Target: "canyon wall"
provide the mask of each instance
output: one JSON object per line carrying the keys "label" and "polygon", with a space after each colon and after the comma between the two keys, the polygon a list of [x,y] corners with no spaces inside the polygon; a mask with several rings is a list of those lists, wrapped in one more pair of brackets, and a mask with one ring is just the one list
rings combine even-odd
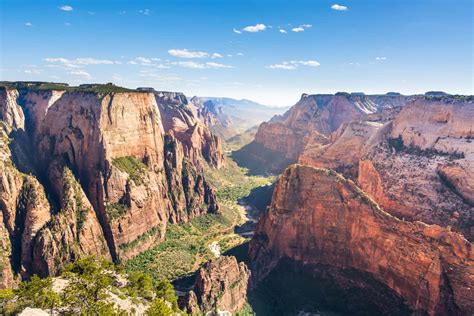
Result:
{"label": "canyon wall", "polygon": [[299,157],[299,162],[317,167],[330,168],[357,182],[360,187],[388,212],[400,218],[413,221],[418,220],[451,228],[462,233],[471,241],[474,237],[473,217],[474,213],[473,195],[474,181],[474,146],[472,142],[474,126],[474,105],[472,98],[447,96],[442,98],[421,98],[408,103],[396,113],[384,111],[341,126],[338,130],[330,135],[330,142],[326,144],[309,142]]}
{"label": "canyon wall", "polygon": [[[397,95],[371,95],[338,93],[334,95],[311,95],[303,94],[300,100],[283,115],[275,117],[270,121],[261,124],[253,142],[236,153],[237,159],[244,154],[250,158],[239,160],[242,164],[251,166],[255,164],[270,172],[278,172],[286,167],[285,162],[296,162],[306,146],[316,146],[329,144],[331,135],[345,124],[379,112],[385,109],[392,109],[400,107],[417,97]],[[274,157],[282,163],[275,163],[267,157]]]}
{"label": "canyon wall", "polygon": [[[276,186],[271,205],[258,224],[254,237],[250,245],[250,255],[252,262],[252,273],[256,281],[263,279],[282,259],[289,259],[310,269],[318,269],[322,266],[336,267],[345,271],[349,269],[368,273],[406,301],[407,305],[414,311],[434,315],[468,315],[474,308],[474,298],[472,290],[474,286],[474,254],[471,243],[458,234],[436,225],[429,225],[419,222],[406,222],[391,215],[378,206],[374,201],[351,181],[331,170],[301,165],[293,165],[284,172]],[[385,306],[386,312],[390,315],[390,306]]]}
{"label": "canyon wall", "polygon": [[223,256],[206,262],[198,271],[193,289],[181,300],[180,305],[184,311],[194,314],[212,312],[218,310],[233,313],[240,311],[247,301],[247,292],[250,276],[250,272],[244,263],[238,263],[235,257],[231,256]]}
{"label": "canyon wall", "polygon": [[12,263],[3,265],[2,287],[11,286],[12,275],[19,273],[25,276],[35,273],[42,275],[55,274],[63,263],[91,254],[116,260],[123,260],[135,255],[163,239],[167,223],[181,223],[207,212],[217,212],[219,207],[214,193],[202,174],[205,164],[218,168],[223,164],[223,156],[219,141],[188,107],[184,96],[177,94],[130,90],[108,85],[87,89],[68,87],[45,88],[37,84],[14,83],[0,88],[0,116],[2,131],[0,206],[3,219],[0,230],[3,250],[0,259],[6,263],[9,255],[13,252]]}

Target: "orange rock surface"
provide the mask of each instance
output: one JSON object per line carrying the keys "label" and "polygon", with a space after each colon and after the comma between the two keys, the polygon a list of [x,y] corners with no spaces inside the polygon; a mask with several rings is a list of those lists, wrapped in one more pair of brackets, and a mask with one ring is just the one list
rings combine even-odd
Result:
{"label": "orange rock surface", "polygon": [[430,315],[467,315],[474,310],[474,254],[471,243],[458,234],[435,225],[427,225],[420,222],[405,222],[387,213],[351,181],[330,170],[300,165],[293,165],[284,172],[276,187],[270,208],[260,221],[250,247],[250,255],[253,262],[253,271],[257,280],[263,278],[283,258],[289,258],[308,266],[312,264],[324,264],[344,269],[354,269],[367,272],[404,298],[413,311],[424,312]]}

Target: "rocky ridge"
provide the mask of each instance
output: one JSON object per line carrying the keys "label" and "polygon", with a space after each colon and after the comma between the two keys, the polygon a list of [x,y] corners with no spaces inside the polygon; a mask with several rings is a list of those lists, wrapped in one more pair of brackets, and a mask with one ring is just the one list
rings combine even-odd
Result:
{"label": "rocky ridge", "polygon": [[[0,205],[2,220],[0,226],[2,252],[0,256],[2,262],[1,287],[10,287],[17,272],[25,276],[35,273],[42,275],[55,274],[63,263],[91,254],[116,260],[129,258],[146,249],[154,243],[163,239],[167,223],[181,223],[201,214],[218,211],[219,207],[214,193],[202,174],[203,165],[222,166],[223,157],[219,141],[191,111],[186,109],[187,102],[183,95],[145,91],[135,91],[108,85],[89,86],[76,88],[65,85],[47,85],[40,83],[8,83],[0,89],[0,115],[2,131],[0,186]],[[13,253],[11,263],[7,258]]]}
{"label": "rocky ridge", "polygon": [[[351,181],[331,170],[299,165],[293,165],[284,172],[275,189],[271,205],[268,211],[259,222],[253,239],[250,245],[250,256],[253,264],[252,273],[257,281],[263,278],[283,259],[289,259],[310,269],[320,269],[322,264],[344,270],[351,269],[368,273],[395,293],[403,298],[412,311],[434,315],[468,315],[474,308],[474,298],[472,294],[474,269],[474,256],[471,243],[458,234],[438,226],[403,221],[387,213]],[[386,313],[390,314],[390,306],[383,307]]]}
{"label": "rocky ridge", "polygon": [[235,257],[231,256],[222,256],[205,263],[201,269],[197,272],[194,288],[181,300],[181,304],[182,309],[189,313],[196,314],[201,312],[220,311],[226,311],[232,313],[239,311],[247,301],[247,289],[249,284],[250,272],[244,263],[238,263]]}
{"label": "rocky ridge", "polygon": [[336,170],[357,182],[359,186],[388,212],[406,220],[420,220],[426,223],[450,227],[464,234],[469,240],[473,240],[473,194],[474,147],[472,143],[474,124],[474,103],[468,100],[458,99],[454,97],[445,97],[441,99],[419,99],[409,103],[394,115],[385,116],[381,115],[367,117],[361,120],[342,125],[339,130],[330,135],[331,142],[324,145],[311,145],[310,141],[299,158],[299,163]]}

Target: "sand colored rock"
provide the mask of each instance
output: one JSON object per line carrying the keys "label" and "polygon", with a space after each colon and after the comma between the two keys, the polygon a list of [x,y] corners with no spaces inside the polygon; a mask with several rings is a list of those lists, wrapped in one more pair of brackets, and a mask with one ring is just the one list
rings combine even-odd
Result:
{"label": "sand colored rock", "polygon": [[289,111],[282,116],[260,126],[259,130],[256,135],[255,141],[264,147],[283,154],[290,159],[297,160],[307,143],[313,139],[310,135],[314,132],[327,136],[336,131],[342,124],[350,122],[368,114],[372,114],[381,110],[381,109],[404,105],[410,97],[398,96],[377,96],[353,95],[340,93],[335,95],[311,95],[303,94],[299,102],[292,107]]}

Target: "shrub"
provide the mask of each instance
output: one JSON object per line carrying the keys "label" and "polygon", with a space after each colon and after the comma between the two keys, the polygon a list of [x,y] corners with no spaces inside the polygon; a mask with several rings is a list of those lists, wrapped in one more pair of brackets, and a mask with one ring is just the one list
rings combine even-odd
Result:
{"label": "shrub", "polygon": [[133,180],[136,185],[144,184],[144,176],[146,169],[146,165],[142,162],[136,158],[131,156],[125,156],[123,157],[115,158],[112,162],[115,167],[124,172],[128,174],[130,179]]}

